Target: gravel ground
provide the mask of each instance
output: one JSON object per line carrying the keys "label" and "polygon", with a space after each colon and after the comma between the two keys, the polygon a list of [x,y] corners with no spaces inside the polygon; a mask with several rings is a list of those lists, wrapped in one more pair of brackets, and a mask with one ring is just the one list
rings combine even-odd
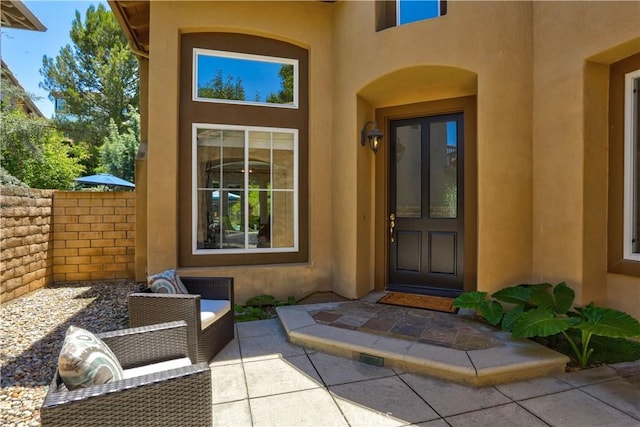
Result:
{"label": "gravel ground", "polygon": [[128,323],[127,295],[138,286],[132,281],[82,282],[51,286],[20,297],[1,305],[0,340],[0,425],[8,427],[40,426],[39,410],[56,368],[57,359],[66,330],[71,325],[78,326],[94,332],[101,332],[125,328]]}

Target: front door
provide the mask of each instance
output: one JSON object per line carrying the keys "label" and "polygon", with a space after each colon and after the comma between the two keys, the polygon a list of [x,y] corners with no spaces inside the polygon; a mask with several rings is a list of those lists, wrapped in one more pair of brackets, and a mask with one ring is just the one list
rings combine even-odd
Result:
{"label": "front door", "polygon": [[464,228],[463,165],[463,113],[451,114],[390,121],[390,186],[388,218],[389,234],[389,283],[387,289],[412,293],[454,296],[463,290],[463,232]]}

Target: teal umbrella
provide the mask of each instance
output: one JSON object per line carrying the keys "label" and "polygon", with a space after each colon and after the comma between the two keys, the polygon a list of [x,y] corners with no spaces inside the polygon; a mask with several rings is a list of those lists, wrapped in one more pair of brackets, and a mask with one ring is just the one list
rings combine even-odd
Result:
{"label": "teal umbrella", "polygon": [[133,188],[135,187],[135,184],[110,174],[104,173],[99,174],[77,178],[75,181],[82,184],[95,185],[115,186],[119,186]]}

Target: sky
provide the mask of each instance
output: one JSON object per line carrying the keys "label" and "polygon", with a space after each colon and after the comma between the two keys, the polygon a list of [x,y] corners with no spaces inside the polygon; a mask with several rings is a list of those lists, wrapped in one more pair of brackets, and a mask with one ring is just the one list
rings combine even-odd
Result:
{"label": "sky", "polygon": [[40,21],[47,28],[47,32],[39,32],[15,29],[1,28],[0,55],[18,80],[28,93],[40,99],[33,100],[46,118],[53,117],[54,106],[52,101],[48,99],[48,93],[38,86],[43,79],[39,71],[42,67],[42,56],[56,57],[63,46],[71,43],[69,36],[71,24],[75,17],[75,11],[79,10],[83,19],[87,8],[92,4],[97,6],[100,2],[110,10],[106,1],[93,1],[83,0],[69,1],[47,0],[23,1],[23,3]]}

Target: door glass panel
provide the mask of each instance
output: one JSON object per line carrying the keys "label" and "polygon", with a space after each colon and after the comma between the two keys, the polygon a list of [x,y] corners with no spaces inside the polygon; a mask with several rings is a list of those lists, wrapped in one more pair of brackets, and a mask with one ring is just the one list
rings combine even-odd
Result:
{"label": "door glass panel", "polygon": [[422,150],[421,137],[421,125],[408,125],[396,127],[396,145],[395,149],[396,161],[396,207],[395,212],[397,217],[414,218],[419,218],[422,216],[421,205],[422,196],[421,185],[421,154]]}
{"label": "door glass panel", "polygon": [[446,122],[432,123],[430,127],[430,187],[429,214],[430,218],[457,218],[457,133],[455,120]]}

